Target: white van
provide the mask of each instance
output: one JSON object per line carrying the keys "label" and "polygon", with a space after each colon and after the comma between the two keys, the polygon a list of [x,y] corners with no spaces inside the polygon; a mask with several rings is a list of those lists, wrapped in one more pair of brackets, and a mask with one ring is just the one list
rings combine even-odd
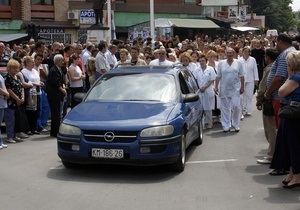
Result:
{"label": "white van", "polygon": [[269,29],[271,30],[267,30],[266,35],[267,37],[271,35],[274,36],[278,36],[278,31],[275,29]]}

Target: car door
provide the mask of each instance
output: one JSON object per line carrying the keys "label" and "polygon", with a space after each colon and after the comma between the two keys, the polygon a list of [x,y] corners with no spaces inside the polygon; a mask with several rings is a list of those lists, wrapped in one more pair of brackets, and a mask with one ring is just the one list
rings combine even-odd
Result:
{"label": "car door", "polygon": [[[201,105],[200,98],[198,101],[194,102],[188,102],[183,105],[184,106],[184,110],[185,120],[188,126],[188,131],[186,135],[187,146],[188,145],[195,139],[199,136],[199,124],[201,120],[202,111],[201,110]],[[184,70],[180,72],[179,79],[182,93],[185,94],[194,93],[199,95],[199,91],[200,91],[197,83],[191,72],[187,70]]]}

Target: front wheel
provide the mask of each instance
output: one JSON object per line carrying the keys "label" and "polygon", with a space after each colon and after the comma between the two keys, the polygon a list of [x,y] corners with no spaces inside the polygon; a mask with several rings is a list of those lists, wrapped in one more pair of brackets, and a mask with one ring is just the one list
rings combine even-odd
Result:
{"label": "front wheel", "polygon": [[185,166],[186,150],[186,138],[184,132],[183,132],[181,137],[180,154],[178,160],[174,163],[173,163],[172,167],[173,171],[177,172],[181,172],[184,171]]}
{"label": "front wheel", "polygon": [[194,144],[197,145],[197,146],[202,144],[203,142],[203,126],[201,121],[199,122],[198,131],[199,133],[197,139],[194,140]]}

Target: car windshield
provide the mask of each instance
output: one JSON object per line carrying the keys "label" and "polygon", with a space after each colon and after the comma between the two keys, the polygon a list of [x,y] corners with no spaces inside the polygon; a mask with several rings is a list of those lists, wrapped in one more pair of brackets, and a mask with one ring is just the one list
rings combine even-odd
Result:
{"label": "car windshield", "polygon": [[102,100],[125,101],[148,101],[171,102],[176,99],[176,88],[174,76],[167,74],[142,73],[144,74],[119,74],[113,75],[109,74],[103,76],[91,90],[87,96],[86,101]]}

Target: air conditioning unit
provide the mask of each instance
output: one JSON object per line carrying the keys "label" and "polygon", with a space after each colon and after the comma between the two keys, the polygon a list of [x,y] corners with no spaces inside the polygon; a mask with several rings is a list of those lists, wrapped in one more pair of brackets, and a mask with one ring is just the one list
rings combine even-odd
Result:
{"label": "air conditioning unit", "polygon": [[68,19],[78,19],[79,17],[79,16],[78,12],[70,11],[72,12],[68,12]]}

